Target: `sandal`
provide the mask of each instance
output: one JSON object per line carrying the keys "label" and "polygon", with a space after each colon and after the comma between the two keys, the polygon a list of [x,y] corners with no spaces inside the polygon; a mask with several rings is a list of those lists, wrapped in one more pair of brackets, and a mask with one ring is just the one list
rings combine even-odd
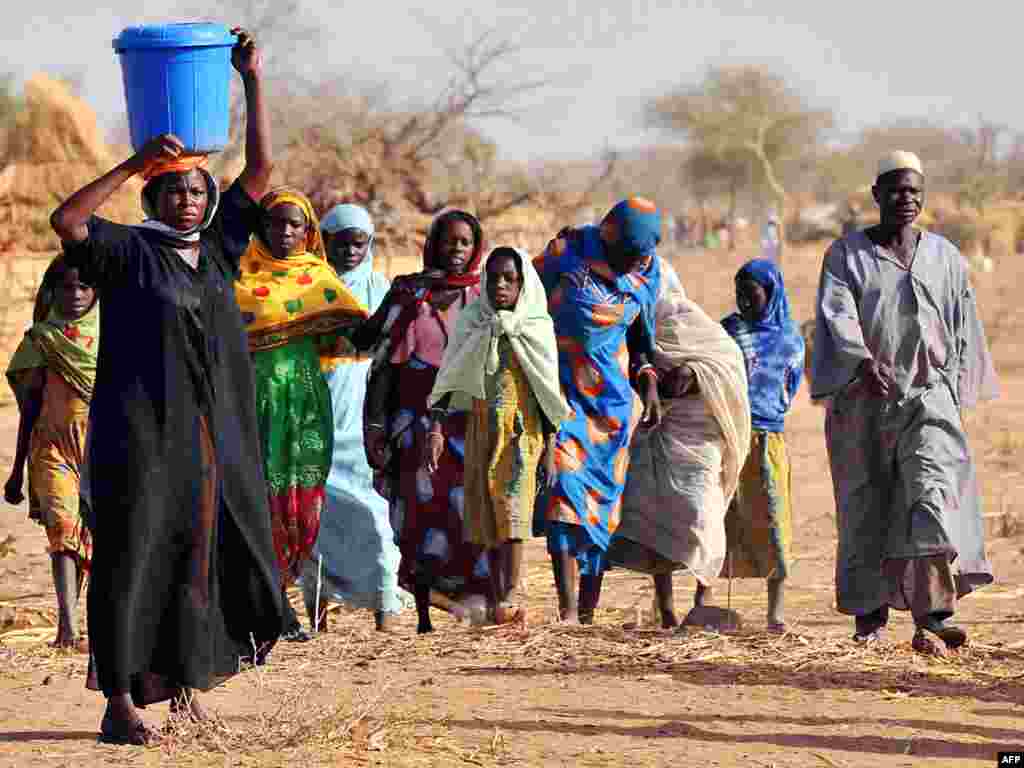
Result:
{"label": "sandal", "polygon": [[863,633],[859,632],[855,633],[852,638],[854,642],[860,645],[870,645],[878,643],[883,639],[883,628],[880,627]]}
{"label": "sandal", "polygon": [[281,639],[287,642],[295,642],[302,643],[311,641],[313,638],[303,627],[297,627],[282,634]]}

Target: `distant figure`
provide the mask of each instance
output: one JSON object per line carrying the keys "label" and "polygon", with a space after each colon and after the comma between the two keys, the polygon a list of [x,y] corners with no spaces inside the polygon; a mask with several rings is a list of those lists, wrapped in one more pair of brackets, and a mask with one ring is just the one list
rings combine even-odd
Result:
{"label": "distant figure", "polygon": [[666,242],[674,244],[677,242],[677,220],[675,216],[669,215],[664,216],[665,238]]}
{"label": "distant figure", "polygon": [[842,233],[844,237],[857,232],[860,228],[860,215],[857,205],[850,201],[847,205],[846,215],[844,219]]}
{"label": "distant figure", "polygon": [[880,224],[835,241],[826,253],[819,284],[812,373],[812,398],[829,398],[825,429],[835,494],[839,538],[836,565],[837,609],[855,617],[855,642],[876,642],[887,623],[889,607],[911,611],[916,626],[913,647],[922,652],[942,651],[932,636],[951,649],[965,644],[966,631],[950,623],[958,598],[994,580],[984,547],[984,530],[975,469],[961,415],[963,409],[998,396],[998,384],[963,257],[947,239],[913,226],[923,207],[925,180],[920,160],[909,152],[894,152],[882,158],[872,193],[880,212]]}
{"label": "distant figure", "polygon": [[761,258],[778,263],[781,240],[780,226],[779,219],[776,213],[772,211],[762,229],[761,238]]}
{"label": "distant figure", "polygon": [[688,247],[692,244],[691,240],[692,236],[691,230],[688,218],[684,215],[680,215],[676,217],[676,235],[678,242],[684,246]]}

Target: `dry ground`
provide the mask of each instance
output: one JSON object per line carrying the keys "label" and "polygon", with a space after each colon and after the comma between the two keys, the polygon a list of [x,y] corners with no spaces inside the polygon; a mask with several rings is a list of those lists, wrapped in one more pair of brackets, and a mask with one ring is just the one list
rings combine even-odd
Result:
{"label": "dry ground", "polygon": [[[541,542],[528,544],[529,616],[527,628],[473,629],[442,619],[434,637],[417,638],[411,616],[404,617],[400,636],[377,637],[366,612],[333,612],[330,630],[309,645],[279,645],[266,668],[241,674],[205,699],[224,721],[221,728],[197,732],[179,723],[161,749],[99,747],[94,740],[103,701],[84,689],[84,657],[53,654],[44,643],[53,614],[44,534],[26,519],[24,508],[0,507],[0,542],[12,535],[16,552],[0,559],[0,613],[36,626],[0,640],[0,766],[189,765],[513,765],[872,766],[993,766],[997,750],[1024,745],[1024,634],[1022,537],[992,538],[989,547],[998,582],[962,602],[960,617],[971,633],[972,646],[951,659],[922,658],[909,650],[910,622],[898,615],[887,643],[871,650],[857,649],[849,641],[852,623],[833,608],[834,509],[822,435],[822,413],[801,394],[786,429],[794,466],[797,562],[788,595],[788,612],[796,633],[779,639],[765,636],[763,582],[735,582],[731,601],[748,623],[740,636],[664,633],[646,625],[652,594],[648,578],[622,571],[611,572],[595,628],[554,626],[554,593]],[[987,509],[1024,516],[1019,465],[1024,454],[1024,348],[1013,334],[1021,326],[1014,288],[1024,276],[1016,261],[975,279],[1002,378],[1004,398],[973,413],[969,422]],[[692,252],[673,257],[689,292],[714,315],[730,306],[732,277],[744,254]],[[810,314],[821,249],[806,249],[788,255],[787,278],[799,320]],[[0,450],[5,468],[14,449],[15,411],[0,410]],[[693,587],[692,578],[677,578],[677,603],[683,608]],[[149,719],[162,722],[166,706],[152,708]],[[724,581],[716,592],[726,600]]]}

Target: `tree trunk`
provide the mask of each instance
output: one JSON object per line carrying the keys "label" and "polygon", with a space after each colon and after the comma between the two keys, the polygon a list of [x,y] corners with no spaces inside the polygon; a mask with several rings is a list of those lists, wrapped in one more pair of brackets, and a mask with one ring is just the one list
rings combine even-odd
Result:
{"label": "tree trunk", "polygon": [[779,238],[778,261],[781,268],[786,242],[785,229],[786,192],[776,176],[771,160],[767,156],[761,143],[749,143],[748,147],[760,163],[765,179],[775,199],[778,210],[779,226]]}
{"label": "tree trunk", "polygon": [[738,183],[734,175],[730,181],[729,197],[728,220],[729,245],[728,249],[731,253],[736,250],[736,206],[737,208]]}

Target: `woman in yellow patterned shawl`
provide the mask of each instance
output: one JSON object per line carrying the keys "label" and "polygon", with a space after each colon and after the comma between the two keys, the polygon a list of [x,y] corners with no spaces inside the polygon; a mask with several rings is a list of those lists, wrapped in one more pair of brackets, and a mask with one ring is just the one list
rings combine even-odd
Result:
{"label": "woman in yellow patterned shawl", "polygon": [[5,486],[5,500],[12,504],[22,503],[26,462],[28,467],[30,517],[45,527],[60,618],[55,646],[85,648],[78,634],[77,601],[91,558],[91,537],[81,515],[79,495],[89,404],[92,396],[99,342],[99,308],[94,289],[80,280],[78,271],[58,257],[47,270],[37,297],[35,318],[7,368],[8,380],[16,396],[20,412],[16,454],[10,478]]}
{"label": "woman in yellow patterned shawl", "polygon": [[[271,514],[272,532],[283,585],[288,586],[297,578],[316,541],[333,447],[333,419],[329,392],[320,368],[320,349],[325,337],[357,324],[368,316],[367,310],[347,288],[327,262],[315,211],[306,196],[287,187],[270,191],[262,200],[263,226],[241,259],[241,272],[235,286],[237,301],[247,328],[255,372],[257,414]],[[286,601],[284,639],[299,641],[310,639]]]}

